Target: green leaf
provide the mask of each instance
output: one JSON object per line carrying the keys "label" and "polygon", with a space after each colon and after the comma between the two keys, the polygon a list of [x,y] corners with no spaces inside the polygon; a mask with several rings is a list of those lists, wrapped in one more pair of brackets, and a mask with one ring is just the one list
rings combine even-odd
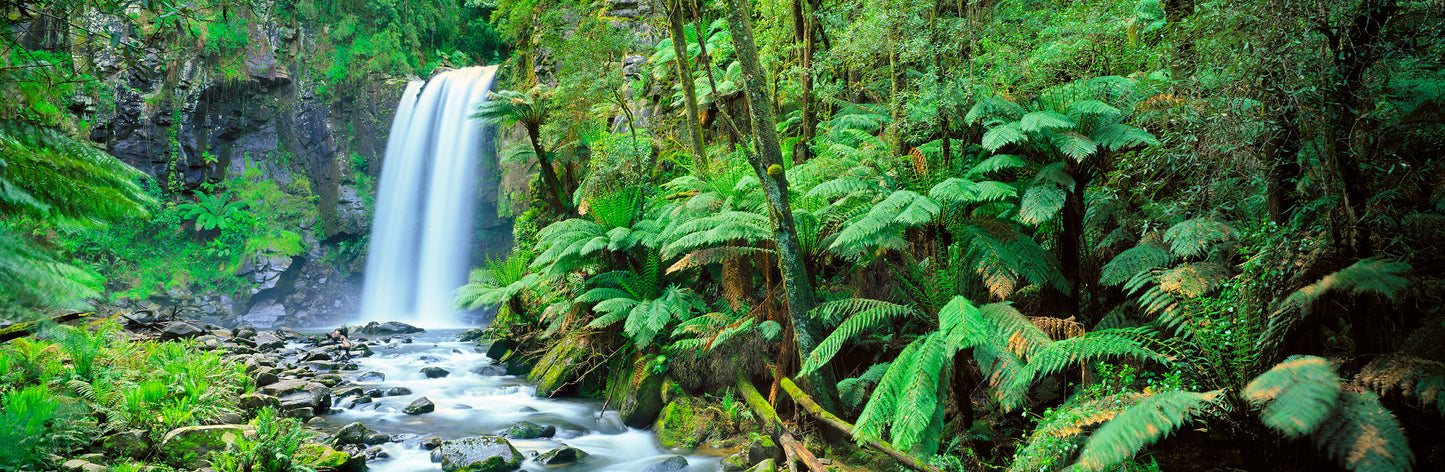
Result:
{"label": "green leaf", "polygon": [[990,151],[997,151],[1006,146],[1027,141],[1027,135],[1022,131],[1020,123],[1014,122],[997,126],[988,130],[983,137],[981,143],[984,148]]}
{"label": "green leaf", "polygon": [[1088,471],[1106,470],[1132,457],[1141,450],[1163,438],[1194,418],[1216,407],[1223,397],[1222,389],[1204,393],[1177,391],[1159,393],[1144,399],[1117,415],[1094,432],[1080,454],[1075,466]]}
{"label": "green leaf", "polygon": [[1292,438],[1312,433],[1333,413],[1341,391],[1340,380],[1326,359],[1314,356],[1292,356],[1250,382],[1242,392],[1242,396],[1252,404],[1263,407],[1260,419],[1266,424]]}
{"label": "green leaf", "polygon": [[1020,121],[1020,128],[1023,132],[1030,133],[1042,132],[1046,130],[1064,128],[1071,128],[1077,125],[1074,121],[1063,115],[1052,111],[1037,111],[1026,114]]}

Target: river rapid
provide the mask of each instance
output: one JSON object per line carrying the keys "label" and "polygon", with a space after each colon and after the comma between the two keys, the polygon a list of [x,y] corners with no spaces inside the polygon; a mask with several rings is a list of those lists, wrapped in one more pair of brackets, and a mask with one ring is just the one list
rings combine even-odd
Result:
{"label": "river rapid", "polygon": [[[510,426],[523,421],[557,428],[553,438],[509,440],[526,458],[522,470],[570,472],[641,472],[677,454],[660,448],[652,432],[624,426],[615,411],[602,412],[602,402],[592,400],[535,398],[535,387],[520,376],[500,375],[506,370],[484,354],[486,348],[475,343],[454,341],[461,330],[431,330],[395,338],[410,337],[412,342],[393,341],[373,346],[374,356],[353,358],[359,369],[343,375],[349,383],[366,390],[404,387],[412,393],[377,397],[371,403],[353,404],[353,398],[338,398],[331,411],[311,424],[332,432],[357,421],[372,430],[391,435],[394,441],[380,445],[386,455],[367,462],[370,471],[389,472],[442,470],[440,464],[431,461],[431,452],[422,446],[431,436],[444,440],[483,435],[502,435]],[[534,461],[537,454],[565,445],[579,449],[589,454],[577,463],[545,466]],[[718,469],[718,457],[686,454],[688,472],[711,472]],[[404,413],[405,406],[424,396],[436,404],[433,412],[416,415]],[[428,378],[422,369],[435,366],[450,372],[443,378]]]}

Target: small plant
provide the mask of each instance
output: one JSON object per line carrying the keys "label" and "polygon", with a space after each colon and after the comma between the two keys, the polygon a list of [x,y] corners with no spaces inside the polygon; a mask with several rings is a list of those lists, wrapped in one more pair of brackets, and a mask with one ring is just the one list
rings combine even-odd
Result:
{"label": "small plant", "polygon": [[220,195],[208,195],[202,192],[196,192],[196,203],[186,203],[178,205],[177,208],[185,212],[187,217],[195,219],[195,228],[199,231],[204,231],[210,229],[218,229],[223,230],[229,228],[239,220],[242,212],[247,206],[245,202],[236,201],[230,202],[227,197]]}
{"label": "small plant", "polygon": [[312,433],[305,429],[298,420],[280,417],[274,408],[267,407],[258,412],[257,417],[249,423],[257,428],[254,436],[243,436],[224,450],[212,453],[209,460],[213,468],[220,472],[315,472],[312,468],[301,463],[296,454],[304,442],[312,437]]}

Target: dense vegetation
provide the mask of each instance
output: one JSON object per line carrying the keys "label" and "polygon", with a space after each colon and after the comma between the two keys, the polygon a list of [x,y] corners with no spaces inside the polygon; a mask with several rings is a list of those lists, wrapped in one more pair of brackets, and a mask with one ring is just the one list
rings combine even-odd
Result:
{"label": "dense vegetation", "polygon": [[[203,51],[204,67],[228,81],[249,81],[248,54],[275,26],[316,32],[293,73],[326,99],[350,96],[382,76],[426,75],[437,67],[502,62],[507,80],[476,116],[518,131],[501,152],[514,171],[537,176],[517,206],[515,251],[476,270],[456,301],[465,308],[501,307],[491,330],[540,352],[570,339],[588,338],[593,364],[633,361],[692,394],[722,394],[738,378],[771,383],[763,394],[787,414],[786,379],[795,379],[824,409],[855,423],[856,444],[882,443],[944,470],[1200,470],[1431,470],[1445,467],[1445,315],[1441,314],[1445,241],[1445,68],[1445,9],[1438,0],[1242,1],[1175,0],[1018,1],[658,0],[635,16],[619,17],[610,2],[314,0],[180,3],[73,0],[40,4],[7,3],[0,58],[0,317],[16,319],[190,287],[231,293],[247,288],[235,269],[253,254],[295,255],[319,234],[317,201],[303,179],[282,185],[249,172],[192,183],[165,175],[145,176],[87,142],[92,126],[74,110],[82,97],[104,104],[122,92],[75,51],[108,41],[128,66],[149,64],[147,56]],[[226,411],[247,382],[213,356],[185,345],[122,342],[104,325],[90,329],[55,328],[38,340],[14,340],[0,352],[0,433],[19,448],[0,467],[48,466],[94,431],[193,425]],[[268,441],[217,458],[236,471],[296,449],[300,432],[266,413],[255,420]],[[833,454],[874,468],[893,465],[816,426]],[[118,21],[102,28],[80,20],[91,13]],[[46,30],[86,41],[56,41]],[[361,159],[348,172],[368,173]]]}
{"label": "dense vegetation", "polygon": [[[1437,3],[1370,0],[1356,2],[1032,1],[1005,2],[661,1],[650,26],[669,33],[657,44],[622,40],[599,4],[521,0],[498,2],[497,25],[519,47],[510,91],[499,92],[477,116],[526,129],[511,157],[537,173],[531,209],[516,221],[517,251],[476,271],[457,301],[464,307],[502,306],[494,330],[542,344],[583,336],[645,361],[698,394],[730,384],[728,364],[755,380],[773,380],[770,398],[782,406],[779,381],[796,375],[824,408],[857,422],[854,440],[887,442],[946,469],[1199,468],[1398,470],[1439,467],[1445,364],[1441,364],[1440,271],[1441,186],[1442,12]],[[627,70],[627,54],[650,57],[637,71]]]}

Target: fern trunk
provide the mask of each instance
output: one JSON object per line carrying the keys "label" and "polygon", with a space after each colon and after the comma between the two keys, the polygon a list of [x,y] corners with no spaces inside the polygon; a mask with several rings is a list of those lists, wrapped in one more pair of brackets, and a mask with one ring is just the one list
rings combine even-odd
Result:
{"label": "fern trunk", "polygon": [[[685,35],[683,13],[683,7],[680,0],[670,0],[667,4],[668,22],[673,44],[678,74],[678,79],[683,91],[688,124],[689,144],[693,153],[692,160],[694,174],[701,179],[705,180],[709,177],[708,160],[703,142],[698,103],[692,69],[687,60],[687,47],[688,41]],[[697,30],[698,42],[706,42],[704,30]],[[700,59],[698,63],[705,67],[710,66]]]}
{"label": "fern trunk", "polygon": [[[787,182],[781,166],[781,150],[770,99],[764,90],[766,78],[760,63],[751,23],[749,3],[745,0],[730,0],[731,7],[728,17],[728,25],[733,38],[745,85],[757,153],[749,153],[749,160],[758,177],[766,197],[772,222],[783,283],[787,293],[788,305],[798,355],[803,356],[814,348],[819,330],[809,313],[814,305],[813,291],[796,231],[788,198]],[[827,409],[837,412],[836,380],[829,369],[818,369],[807,377],[805,388]]]}
{"label": "fern trunk", "polygon": [[562,189],[561,184],[551,163],[546,159],[544,150],[540,142],[540,125],[527,122],[526,127],[532,147],[536,155],[544,182],[548,188],[548,202],[556,213],[565,215],[569,213],[560,196]]}

